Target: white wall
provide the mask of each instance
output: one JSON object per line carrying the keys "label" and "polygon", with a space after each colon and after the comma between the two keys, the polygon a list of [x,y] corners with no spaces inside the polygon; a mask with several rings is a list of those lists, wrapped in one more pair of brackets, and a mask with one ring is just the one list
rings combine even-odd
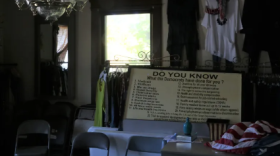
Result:
{"label": "white wall", "polygon": [[76,23],[76,55],[76,98],[73,102],[77,105],[90,104],[91,102],[91,43],[91,15],[90,4],[88,3],[84,9],[83,12],[77,14]]}
{"label": "white wall", "polygon": [[[34,71],[34,53],[35,55],[34,46],[34,20],[31,12],[27,10],[23,11],[18,11],[17,7],[13,0],[7,0],[5,5],[7,31],[5,31],[6,46],[5,51],[5,62],[12,63],[18,63],[20,72],[22,73],[22,77],[24,84],[24,95],[26,101],[34,98]],[[91,15],[90,4],[88,3],[82,13],[77,13],[76,26],[76,75],[76,97],[73,103],[77,105],[89,104],[91,101],[91,34]],[[204,65],[204,60],[211,60],[211,54],[203,50],[206,31],[200,24],[204,14],[204,0],[200,0],[200,7],[201,19],[198,24],[198,27],[200,43],[202,49],[198,51],[198,65]],[[167,15],[166,17],[167,0],[163,0],[163,39],[162,37],[163,45],[163,56],[170,56],[166,50],[168,32]],[[238,34],[237,37],[237,46],[240,56],[243,57],[247,55],[246,53],[242,52],[242,48],[244,39],[244,35]],[[269,61],[267,53],[262,53],[262,62],[267,62]],[[243,9],[244,0],[240,0],[240,10]],[[169,62],[165,62],[163,66],[169,66]]]}

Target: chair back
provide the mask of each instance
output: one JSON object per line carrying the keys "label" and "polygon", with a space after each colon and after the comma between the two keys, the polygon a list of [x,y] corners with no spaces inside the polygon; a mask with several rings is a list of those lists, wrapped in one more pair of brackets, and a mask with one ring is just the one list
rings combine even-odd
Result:
{"label": "chair back", "polygon": [[51,139],[50,144],[51,152],[54,153],[59,153],[57,152],[64,153],[69,153],[70,149],[69,144],[70,146],[70,137],[72,133],[73,123],[72,124],[74,113],[74,107],[70,104],[61,102],[53,105],[50,105],[44,114],[44,119],[50,124],[51,128],[51,135],[55,135],[57,139]]}
{"label": "chair back", "polygon": [[22,135],[35,134],[46,134],[47,136],[47,146],[49,150],[50,144],[50,127],[48,122],[43,120],[27,120],[29,121],[25,121],[21,124],[20,125],[17,132],[16,141],[15,151],[17,150],[18,146],[19,137]]}
{"label": "chair back", "polygon": [[220,139],[224,132],[225,133],[227,130],[227,128],[229,124],[230,120],[218,119],[208,119],[207,122],[207,124],[209,128],[210,133],[210,137],[211,141],[215,141]]}
{"label": "chair back", "polygon": [[81,155],[82,154],[84,155],[89,153],[89,148],[95,148],[99,149],[108,150],[107,155],[109,155],[110,141],[106,134],[94,132],[84,132],[86,133],[82,133],[77,136],[74,141],[71,152],[71,156]]}
{"label": "chair back", "polygon": [[129,150],[134,151],[142,152],[153,153],[161,153],[162,145],[163,138],[153,137],[134,136],[133,136],[129,139],[129,143],[128,143],[125,156],[127,156],[127,154]]}
{"label": "chair back", "polygon": [[33,134],[31,133],[36,134],[34,133],[41,134],[45,134],[49,135],[50,133],[50,127],[48,122],[44,120],[29,120],[24,122],[19,126],[18,131],[17,135],[18,133],[18,135],[25,134]]}

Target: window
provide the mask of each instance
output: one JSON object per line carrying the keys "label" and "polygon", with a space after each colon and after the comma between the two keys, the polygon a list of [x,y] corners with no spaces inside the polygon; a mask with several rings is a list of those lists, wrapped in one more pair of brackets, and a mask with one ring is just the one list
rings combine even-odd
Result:
{"label": "window", "polygon": [[[118,60],[116,61],[111,61],[111,64],[116,64],[120,65],[124,64],[143,65],[150,65],[149,58],[150,60],[151,42],[151,17],[150,13],[140,13],[136,14],[129,14],[107,15],[105,17],[105,33],[106,37],[105,42],[105,60]],[[139,59],[141,61],[135,61]]]}
{"label": "window", "polygon": [[[140,65],[144,65],[161,66],[162,50],[162,0],[122,0],[117,3],[108,3],[104,0],[100,1],[91,0],[91,18],[92,26],[91,32],[92,36],[91,41],[92,45],[91,50],[91,59],[92,65],[91,69],[92,91],[92,97],[95,97],[96,93],[96,82],[98,81],[100,72],[104,69],[106,59],[107,60],[126,60],[126,62],[116,61],[110,61],[110,64],[117,65],[121,64]],[[138,37],[131,31],[139,26],[141,22],[137,18],[145,21],[146,27],[139,27],[141,28],[139,32],[146,32],[141,34],[147,37]],[[121,42],[122,37],[126,37],[123,33],[119,33],[125,29],[123,28],[130,28],[125,32],[127,38],[124,39],[125,42]],[[141,62],[129,61],[127,60],[147,60]],[[130,43],[129,47],[122,45]],[[92,98],[92,103],[95,103],[95,98]],[[114,32],[110,31],[110,29],[116,30]],[[137,51],[139,51],[139,55],[136,55]],[[138,49],[137,46],[143,46]],[[149,62],[149,60],[154,60],[153,62]],[[114,21],[114,25],[110,24]],[[121,27],[121,31],[117,29]],[[146,53],[147,54],[141,53],[141,51]]]}

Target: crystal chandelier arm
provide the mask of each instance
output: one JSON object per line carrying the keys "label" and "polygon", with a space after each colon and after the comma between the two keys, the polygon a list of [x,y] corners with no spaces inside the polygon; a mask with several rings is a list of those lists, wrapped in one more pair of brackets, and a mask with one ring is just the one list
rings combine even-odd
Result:
{"label": "crystal chandelier arm", "polygon": [[76,11],[80,11],[81,12],[86,4],[88,0],[76,0],[75,12]]}
{"label": "crystal chandelier arm", "polygon": [[25,6],[20,9],[22,10],[30,10],[30,7],[29,6]]}
{"label": "crystal chandelier arm", "polygon": [[[78,11],[82,11],[88,0],[15,0],[15,1],[18,6],[20,10],[25,10],[29,8],[33,13],[33,15],[36,15],[38,13],[40,16],[45,17],[46,20],[52,21],[52,22],[57,20],[60,17],[66,12],[69,16],[72,11],[73,10]],[[22,8],[26,3],[27,7]]]}
{"label": "crystal chandelier arm", "polygon": [[21,10],[22,10],[23,5],[26,3],[25,0],[15,0],[15,2],[17,5],[20,11]]}

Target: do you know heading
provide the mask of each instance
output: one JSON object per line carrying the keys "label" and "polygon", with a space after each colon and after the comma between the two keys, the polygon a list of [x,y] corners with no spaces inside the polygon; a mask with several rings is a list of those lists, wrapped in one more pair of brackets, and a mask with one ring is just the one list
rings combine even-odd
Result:
{"label": "do you know heading", "polygon": [[147,77],[147,80],[167,81],[173,81],[184,82],[203,83],[218,85],[219,84],[223,84],[224,82],[224,80],[220,80],[218,74],[205,73],[201,72],[195,72],[197,73],[192,72],[186,73],[188,72],[169,72],[153,71],[151,76],[150,73]]}

